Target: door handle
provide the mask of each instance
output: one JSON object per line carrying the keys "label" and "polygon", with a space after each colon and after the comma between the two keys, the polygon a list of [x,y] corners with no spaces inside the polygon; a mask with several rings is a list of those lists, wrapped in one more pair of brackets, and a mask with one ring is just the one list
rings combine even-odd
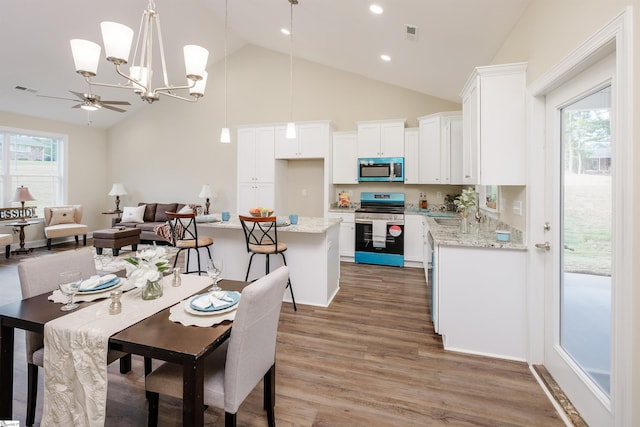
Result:
{"label": "door handle", "polygon": [[546,243],[539,243],[535,244],[535,247],[539,249],[546,250],[544,251],[549,251],[551,247],[549,242],[544,242]]}

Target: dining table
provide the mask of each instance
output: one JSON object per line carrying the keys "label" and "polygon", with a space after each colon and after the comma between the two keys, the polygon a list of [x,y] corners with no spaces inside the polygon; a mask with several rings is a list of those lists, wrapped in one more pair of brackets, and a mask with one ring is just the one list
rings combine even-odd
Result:
{"label": "dining table", "polygon": [[[232,321],[227,320],[209,327],[187,326],[169,319],[171,307],[167,307],[110,336],[107,348],[152,359],[181,364],[183,368],[183,426],[202,426],[204,422],[204,371],[205,361],[231,334]],[[50,292],[10,303],[0,306],[0,419],[12,420],[14,359],[14,338],[15,328],[44,334],[45,324],[68,314],[60,310],[60,305],[49,300]],[[225,290],[241,292],[249,283],[241,281],[223,279],[219,284]],[[197,295],[211,286],[210,279],[202,276],[201,286],[191,295]],[[100,302],[81,302],[79,310],[90,310],[92,305]]]}

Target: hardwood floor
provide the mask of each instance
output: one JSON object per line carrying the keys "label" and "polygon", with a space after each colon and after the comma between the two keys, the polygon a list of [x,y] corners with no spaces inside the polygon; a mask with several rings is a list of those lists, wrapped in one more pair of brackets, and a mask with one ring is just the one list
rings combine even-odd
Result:
{"label": "hardwood floor", "polygon": [[[343,263],[341,267],[341,289],[329,308],[299,305],[296,313],[288,302],[283,305],[278,336],[276,386],[276,419],[279,426],[559,426],[564,424],[524,363],[514,362],[444,351],[440,337],[434,333],[430,317],[430,293],[424,283],[424,270]],[[110,365],[106,426],[146,426],[147,403],[145,399],[142,359],[134,356],[132,371],[126,375],[119,374],[117,363]],[[16,332],[14,418],[24,423],[26,399],[26,382],[23,334]],[[238,424],[242,426],[267,426],[266,418],[262,409],[262,388],[261,383],[245,401],[238,413]],[[20,256],[13,256],[10,260],[0,260],[0,299],[7,302],[21,297],[15,265]],[[181,400],[160,396],[160,426],[178,426],[181,422]],[[223,413],[210,407],[205,414],[206,425],[223,425]],[[42,401],[42,373],[35,424],[39,425]],[[304,287],[304,282],[297,280],[293,287]],[[46,253],[37,249],[34,256]]]}

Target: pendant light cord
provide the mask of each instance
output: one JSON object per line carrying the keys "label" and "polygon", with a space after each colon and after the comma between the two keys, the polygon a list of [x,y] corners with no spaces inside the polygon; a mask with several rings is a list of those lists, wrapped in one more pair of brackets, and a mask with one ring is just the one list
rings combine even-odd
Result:
{"label": "pendant light cord", "polygon": [[225,128],[228,128],[228,85],[227,62],[227,43],[228,21],[228,0],[225,0],[225,26],[224,49],[224,63],[225,85]]}
{"label": "pendant light cord", "polygon": [[290,121],[293,122],[293,33],[294,35],[293,26],[293,10],[294,2],[293,0],[289,0],[290,4]]}

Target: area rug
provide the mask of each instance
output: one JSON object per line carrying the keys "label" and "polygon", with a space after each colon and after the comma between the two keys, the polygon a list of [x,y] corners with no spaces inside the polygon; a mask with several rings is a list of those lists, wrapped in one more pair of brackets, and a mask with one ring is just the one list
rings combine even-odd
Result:
{"label": "area rug", "polygon": [[[94,250],[94,259],[97,271],[109,273],[125,269],[132,264],[125,261],[125,258],[136,256],[136,251],[129,249],[120,249],[118,256],[114,256],[111,249],[105,248],[100,256]],[[171,246],[163,246],[167,251],[170,265],[173,265],[174,258],[178,250]],[[139,244],[137,250],[140,251],[154,247],[150,244]]]}

